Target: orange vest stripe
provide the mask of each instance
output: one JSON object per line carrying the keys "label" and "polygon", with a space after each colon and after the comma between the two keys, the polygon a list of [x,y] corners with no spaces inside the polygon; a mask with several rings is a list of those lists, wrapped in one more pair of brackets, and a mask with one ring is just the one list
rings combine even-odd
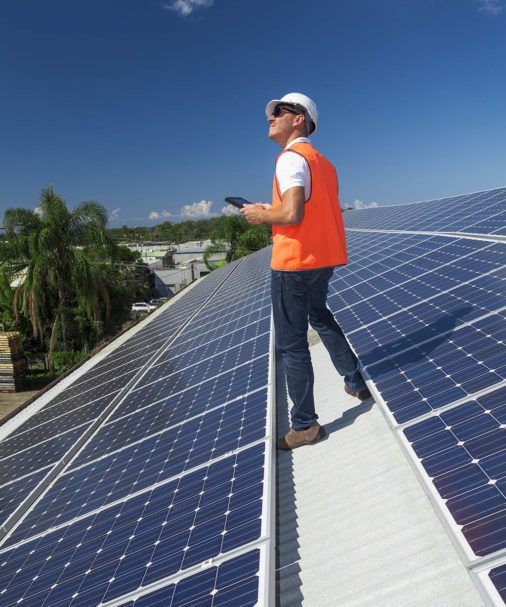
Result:
{"label": "orange vest stripe", "polygon": [[[295,144],[288,149],[303,156],[308,163],[311,176],[311,194],[304,207],[304,217],[297,226],[273,226],[273,246],[271,268],[278,270],[299,270],[320,268],[346,264],[347,256],[344,226],[338,196],[338,182],[334,166],[310,144],[301,142]],[[273,188],[273,208],[280,206],[282,199],[276,177],[274,175]]]}

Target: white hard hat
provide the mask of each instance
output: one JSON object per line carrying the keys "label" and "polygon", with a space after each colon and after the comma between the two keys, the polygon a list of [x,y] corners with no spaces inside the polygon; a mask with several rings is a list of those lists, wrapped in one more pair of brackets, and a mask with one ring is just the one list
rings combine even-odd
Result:
{"label": "white hard hat", "polygon": [[292,104],[302,107],[307,113],[314,126],[314,129],[308,128],[308,133],[316,132],[318,125],[318,121],[319,113],[315,102],[305,95],[300,93],[290,93],[285,95],[280,99],[271,100],[267,105],[265,111],[268,118],[272,115],[276,106],[283,103]]}

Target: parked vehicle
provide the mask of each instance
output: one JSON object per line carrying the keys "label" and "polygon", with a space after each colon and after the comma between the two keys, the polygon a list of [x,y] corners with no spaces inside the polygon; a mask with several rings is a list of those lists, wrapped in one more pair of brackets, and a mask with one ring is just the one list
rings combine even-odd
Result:
{"label": "parked vehicle", "polygon": [[131,310],[132,312],[141,313],[148,313],[155,309],[156,309],[157,306],[149,303],[143,302],[138,302],[133,304],[132,305]]}
{"label": "parked vehicle", "polygon": [[162,299],[158,298],[153,298],[149,300],[148,303],[149,304],[156,306],[162,305],[164,302]]}

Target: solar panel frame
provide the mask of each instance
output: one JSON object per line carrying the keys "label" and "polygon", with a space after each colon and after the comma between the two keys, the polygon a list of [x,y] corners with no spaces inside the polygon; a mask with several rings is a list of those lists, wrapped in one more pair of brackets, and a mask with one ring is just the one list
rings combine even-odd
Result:
{"label": "solar panel frame", "polygon": [[482,594],[486,599],[487,606],[496,607],[500,607],[506,603],[506,557],[493,564],[486,564],[471,571],[471,577]]}
{"label": "solar panel frame", "polygon": [[502,605],[506,603],[506,558],[503,558],[501,561],[485,569],[481,568],[479,572],[471,574],[478,587],[482,586],[485,591],[485,595],[491,598],[493,602],[492,605]]}

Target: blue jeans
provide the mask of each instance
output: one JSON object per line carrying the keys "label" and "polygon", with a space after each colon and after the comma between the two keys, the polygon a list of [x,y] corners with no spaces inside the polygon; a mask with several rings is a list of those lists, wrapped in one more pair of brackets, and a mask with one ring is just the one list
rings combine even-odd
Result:
{"label": "blue jeans", "polygon": [[329,280],[333,273],[334,267],[310,270],[296,271],[286,271],[272,270],[271,279],[271,294],[277,351],[281,356],[287,380],[288,392],[293,403],[291,414],[292,428],[298,430],[308,428],[318,417],[315,411],[313,392],[314,377],[307,337],[308,321],[318,333],[330,356],[336,370],[342,375],[347,386],[354,390],[360,390],[366,386],[361,374],[359,362],[349,345],[326,302]]}

